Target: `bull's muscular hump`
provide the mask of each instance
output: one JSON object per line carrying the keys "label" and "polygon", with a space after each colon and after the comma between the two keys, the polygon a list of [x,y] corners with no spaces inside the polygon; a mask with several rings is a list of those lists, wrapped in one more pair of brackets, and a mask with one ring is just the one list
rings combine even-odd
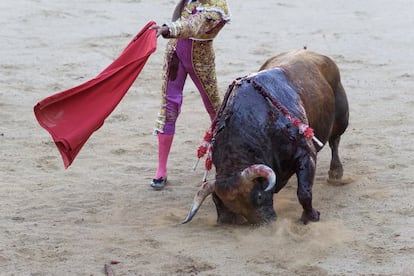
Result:
{"label": "bull's muscular hump", "polygon": [[[259,71],[277,67],[283,68],[291,85],[295,87],[296,92],[300,95],[310,125],[315,131],[317,137],[325,143],[329,136],[339,136],[344,132],[347,126],[349,117],[348,110],[348,104],[345,92],[340,81],[340,75],[338,67],[332,59],[314,52],[305,50],[297,50],[283,53],[267,60]],[[332,114],[335,114],[335,120],[332,120]]]}
{"label": "bull's muscular hump", "polygon": [[228,89],[216,119],[212,126],[213,139],[211,140],[212,160],[216,170],[216,178],[204,183],[195,197],[193,206],[185,221],[190,221],[206,197],[211,193],[217,210],[219,223],[238,223],[245,221],[255,224],[272,221],[277,217],[273,207],[273,195],[285,186],[292,175],[296,174],[298,182],[297,197],[303,208],[302,219],[304,223],[319,220],[319,212],[312,206],[312,189],[315,173],[317,152],[328,142],[332,152],[329,174],[329,180],[342,179],[343,169],[338,153],[339,141],[348,124],[348,104],[344,89],[341,84],[338,67],[330,58],[311,51],[299,50],[284,53],[267,60],[257,73],[236,80]]}

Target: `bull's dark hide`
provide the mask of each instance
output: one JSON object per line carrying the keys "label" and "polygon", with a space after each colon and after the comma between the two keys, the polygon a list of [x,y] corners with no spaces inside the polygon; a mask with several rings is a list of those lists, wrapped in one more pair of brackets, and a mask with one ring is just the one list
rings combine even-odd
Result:
{"label": "bull's dark hide", "polygon": [[348,126],[349,110],[345,91],[341,84],[339,69],[332,59],[314,52],[302,50],[283,53],[267,60],[257,73],[236,80],[229,87],[217,116],[205,141],[210,149],[206,164],[211,165],[210,153],[216,170],[215,179],[204,182],[194,199],[193,205],[185,221],[190,221],[206,197],[211,193],[216,207],[219,223],[239,223],[244,220],[254,224],[272,221],[277,217],[273,207],[273,193],[277,193],[285,186],[292,175],[297,175],[297,197],[303,208],[301,220],[305,223],[319,220],[320,213],[312,205],[312,190],[316,168],[317,152],[328,142],[331,149],[331,160],[328,174],[330,182],[340,180],[343,175],[343,169],[338,152],[340,138]]}
{"label": "bull's dark hide", "polygon": [[[252,86],[253,81],[268,92],[296,117],[306,122],[306,117],[302,109],[297,108],[300,102],[300,98],[288,81],[284,72],[281,68],[267,70],[257,74],[240,79],[229,88],[218,117],[217,130],[213,147],[213,163],[220,168],[235,168],[230,171],[218,171],[216,176],[217,186],[225,190],[235,187],[239,183],[234,178],[234,171],[240,171],[252,164],[262,163],[276,169],[278,177],[275,192],[279,191],[285,183],[285,179],[290,177],[294,171],[290,168],[287,172],[284,168],[290,167],[293,159],[292,153],[296,152],[299,147],[307,148],[307,142],[288,118],[287,118]],[[272,137],[279,137],[273,142]]]}

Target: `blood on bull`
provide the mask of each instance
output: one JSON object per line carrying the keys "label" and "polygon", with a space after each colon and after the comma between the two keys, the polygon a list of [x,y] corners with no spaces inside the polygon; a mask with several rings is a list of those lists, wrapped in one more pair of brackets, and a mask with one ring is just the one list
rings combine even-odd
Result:
{"label": "blood on bull", "polygon": [[206,197],[211,194],[217,210],[217,223],[241,223],[262,224],[276,219],[276,213],[273,206],[273,194],[279,192],[294,174],[297,176],[297,197],[303,209],[301,219],[305,224],[311,221],[318,221],[321,213],[313,207],[312,190],[316,168],[317,154],[327,142],[331,149],[332,156],[328,175],[330,180],[340,180],[343,175],[343,167],[339,157],[338,150],[341,136],[348,126],[349,112],[347,97],[341,82],[339,70],[334,61],[328,57],[308,50],[297,50],[280,54],[267,60],[257,73],[235,80],[229,87],[216,118],[206,135],[199,151],[199,157],[207,153],[206,166],[209,170],[213,164],[215,168],[215,178],[204,182],[196,194],[193,204],[184,223],[191,221]]}

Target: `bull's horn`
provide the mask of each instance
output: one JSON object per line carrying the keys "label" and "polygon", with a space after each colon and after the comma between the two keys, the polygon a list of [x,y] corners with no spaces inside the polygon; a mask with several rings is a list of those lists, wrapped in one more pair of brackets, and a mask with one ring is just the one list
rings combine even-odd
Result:
{"label": "bull's horn", "polygon": [[203,202],[207,196],[211,194],[214,190],[215,186],[215,180],[210,180],[212,181],[208,181],[204,182],[196,194],[193,201],[193,204],[186,218],[183,222],[183,224],[184,224],[192,220],[192,219],[195,215]]}
{"label": "bull's horn", "polygon": [[267,179],[268,183],[268,185],[265,190],[265,191],[269,191],[275,186],[276,180],[276,176],[273,170],[269,167],[265,165],[261,164],[256,164],[250,166],[242,171],[241,176],[250,181],[258,177],[262,177]]}

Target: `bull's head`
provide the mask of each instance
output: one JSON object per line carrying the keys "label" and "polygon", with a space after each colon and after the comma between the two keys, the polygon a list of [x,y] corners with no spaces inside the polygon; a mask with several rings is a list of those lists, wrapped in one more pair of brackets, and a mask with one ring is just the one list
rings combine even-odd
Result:
{"label": "bull's head", "polygon": [[276,218],[276,214],[273,208],[273,191],[276,181],[276,176],[273,170],[268,166],[260,164],[255,164],[245,169],[238,175],[236,188],[228,189],[223,189],[219,184],[219,180],[212,180],[204,182],[196,194],[194,198],[193,204],[186,218],[183,223],[189,222],[194,216],[207,196],[214,192],[222,204],[224,208],[217,208],[218,212],[227,212],[223,215],[230,221],[229,216],[240,216],[244,218],[251,224],[259,224],[271,221]]}

